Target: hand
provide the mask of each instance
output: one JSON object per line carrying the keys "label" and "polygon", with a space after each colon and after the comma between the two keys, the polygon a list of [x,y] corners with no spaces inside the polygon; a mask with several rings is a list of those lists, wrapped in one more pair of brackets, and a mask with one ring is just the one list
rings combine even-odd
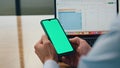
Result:
{"label": "hand", "polygon": [[90,50],[91,48],[89,44],[84,40],[77,37],[70,39],[70,41],[73,46],[75,50],[76,51],[72,54],[68,56],[64,56],[62,57],[62,61],[67,64],[71,66],[69,67],[76,68],[77,67],[79,60],[82,55],[87,55],[87,54]]}
{"label": "hand", "polygon": [[43,63],[48,60],[55,60],[57,63],[58,59],[58,58],[54,48],[48,39],[47,36],[43,35],[40,41],[37,42],[39,43],[36,43],[35,47],[34,45],[35,51],[35,52],[39,58],[42,62]]}

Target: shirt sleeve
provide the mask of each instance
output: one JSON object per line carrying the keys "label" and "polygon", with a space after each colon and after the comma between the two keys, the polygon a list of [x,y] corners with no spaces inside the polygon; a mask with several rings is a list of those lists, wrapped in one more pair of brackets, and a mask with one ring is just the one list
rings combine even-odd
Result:
{"label": "shirt sleeve", "polygon": [[117,25],[117,22],[115,27],[115,25],[111,27],[114,27],[110,32],[104,35],[99,38],[98,39],[97,41],[91,50],[88,54],[89,55],[81,57],[78,67],[79,68],[120,68],[120,27],[119,29],[120,25],[120,20]]}
{"label": "shirt sleeve", "polygon": [[59,68],[59,65],[53,60],[48,60],[44,63],[43,68]]}

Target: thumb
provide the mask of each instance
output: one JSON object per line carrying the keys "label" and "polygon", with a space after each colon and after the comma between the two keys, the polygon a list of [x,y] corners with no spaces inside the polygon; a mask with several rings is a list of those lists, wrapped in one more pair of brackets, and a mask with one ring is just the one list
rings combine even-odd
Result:
{"label": "thumb", "polygon": [[80,44],[80,38],[79,37],[75,37],[75,38],[70,39],[70,41],[74,48],[75,46],[75,48],[78,47]]}

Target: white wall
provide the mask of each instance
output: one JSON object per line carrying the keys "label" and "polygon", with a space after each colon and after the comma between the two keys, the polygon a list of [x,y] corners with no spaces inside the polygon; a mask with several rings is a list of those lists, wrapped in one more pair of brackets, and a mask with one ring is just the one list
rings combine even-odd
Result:
{"label": "white wall", "polygon": [[[17,24],[17,20],[16,16],[0,16],[0,68],[21,68],[20,61],[18,40]],[[40,39],[42,34],[44,34],[44,33],[40,25],[40,20],[47,18],[51,18],[52,17],[53,19],[53,16],[49,15],[44,15],[40,16],[23,16],[21,17],[23,34],[23,49],[24,47],[23,51],[24,55],[23,54],[24,58],[24,65],[25,67],[23,68],[42,68],[42,64],[40,60],[38,58],[34,51],[34,46],[36,42]]]}
{"label": "white wall", "polygon": [[0,68],[20,68],[19,57],[18,46],[18,42],[17,29],[16,16],[0,16]]}

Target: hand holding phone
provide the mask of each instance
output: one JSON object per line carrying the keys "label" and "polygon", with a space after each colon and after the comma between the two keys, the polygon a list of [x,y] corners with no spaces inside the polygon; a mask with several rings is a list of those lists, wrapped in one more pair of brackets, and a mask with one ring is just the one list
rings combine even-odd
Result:
{"label": "hand holding phone", "polygon": [[46,34],[53,45],[58,55],[65,55],[73,52],[74,50],[67,37],[65,31],[64,31],[62,26],[59,22],[58,19],[54,19],[56,18],[52,19],[49,19],[43,20],[42,19],[41,24]]}

